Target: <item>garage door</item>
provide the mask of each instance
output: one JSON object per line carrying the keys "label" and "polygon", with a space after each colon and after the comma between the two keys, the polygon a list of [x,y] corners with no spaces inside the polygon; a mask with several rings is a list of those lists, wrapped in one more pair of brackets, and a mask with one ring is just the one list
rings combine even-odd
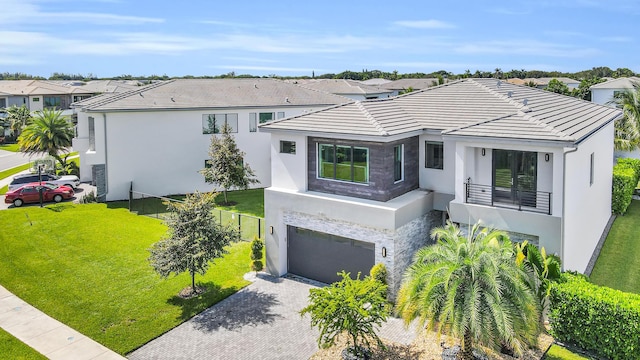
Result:
{"label": "garage door", "polygon": [[326,283],[331,283],[341,279],[337,274],[341,269],[351,273],[353,278],[361,271],[361,278],[368,274],[375,261],[375,244],[355,240],[296,227],[288,226],[288,272]]}

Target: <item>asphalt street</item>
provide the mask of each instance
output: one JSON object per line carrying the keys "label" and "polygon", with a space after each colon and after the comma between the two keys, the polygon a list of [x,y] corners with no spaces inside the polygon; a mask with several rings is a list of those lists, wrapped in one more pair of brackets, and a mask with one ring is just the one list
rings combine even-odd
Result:
{"label": "asphalt street", "polygon": [[18,152],[13,152],[2,150],[0,150],[0,171],[15,167],[23,164],[28,163],[36,159],[41,158],[41,156],[37,155],[30,156],[26,154]]}

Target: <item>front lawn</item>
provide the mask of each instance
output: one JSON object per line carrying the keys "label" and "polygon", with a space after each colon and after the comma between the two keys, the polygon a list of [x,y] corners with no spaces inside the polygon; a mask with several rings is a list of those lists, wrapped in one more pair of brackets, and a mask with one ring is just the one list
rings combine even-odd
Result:
{"label": "front lawn", "polygon": [[46,360],[47,358],[10,334],[0,328],[0,353],[3,359],[24,360]]}
{"label": "front lawn", "polygon": [[584,357],[580,355],[576,354],[565,348],[554,344],[549,349],[544,358],[544,360],[588,360],[589,358]]}
{"label": "front lawn", "polygon": [[41,208],[35,207],[5,210],[0,212],[0,223],[4,224],[0,236],[0,284],[35,307],[121,354],[128,353],[237,291],[249,283],[242,278],[248,270],[250,247],[246,241],[234,244],[225,258],[217,260],[205,276],[196,275],[196,281],[209,289],[206,293],[194,299],[186,300],[176,296],[182,288],[190,285],[190,276],[186,274],[164,280],[154,273],[148,262],[149,247],[166,233],[166,227],[158,220],[133,214],[124,209],[109,209],[103,204],[89,204],[85,205],[62,203]]}
{"label": "front lawn", "polygon": [[625,215],[617,217],[608,235],[604,245],[590,277],[593,283],[627,292],[640,293],[640,272],[636,269],[640,269],[640,239],[638,236],[638,229],[640,229],[640,201],[634,200],[629,207]]}
{"label": "front lawn", "polygon": [[2,150],[14,152],[19,152],[19,145],[16,143],[12,143],[14,144],[0,144],[0,150]]}

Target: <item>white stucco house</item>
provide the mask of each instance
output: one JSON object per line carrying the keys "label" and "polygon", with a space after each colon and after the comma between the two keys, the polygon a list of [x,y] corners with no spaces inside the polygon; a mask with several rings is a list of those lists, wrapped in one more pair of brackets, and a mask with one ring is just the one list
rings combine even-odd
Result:
{"label": "white stucco house", "polygon": [[375,263],[384,263],[388,269],[391,289],[398,290],[403,273],[416,250],[430,242],[429,231],[448,217],[463,227],[477,222],[509,232],[514,240],[528,240],[561,257],[564,269],[584,271],[611,216],[611,160],[613,153],[613,122],[621,113],[616,109],[530,87],[514,85],[492,79],[466,79],[384,100],[357,101],[260,125],[260,132],[271,133],[271,187],[265,190],[266,250],[267,270],[276,275],[292,273],[326,282],[334,281],[339,270],[367,273]]}
{"label": "white stucco house", "polygon": [[595,85],[590,87],[591,93],[591,101],[598,104],[614,106],[608,103],[613,100],[615,95],[620,92],[633,89],[633,82],[640,84],[640,78],[636,77],[625,77],[623,78],[612,79]]}
{"label": "white stucco house", "polygon": [[99,198],[106,201],[128,199],[131,183],[135,191],[156,195],[181,194],[213,190],[213,185],[206,183],[199,171],[205,167],[211,136],[217,136],[224,123],[230,124],[238,148],[245,152],[245,160],[255,172],[260,182],[256,187],[265,187],[271,185],[270,146],[269,134],[257,132],[259,124],[281,118],[298,115],[349,101],[343,97],[312,90],[273,79],[190,79],[161,82],[119,94],[97,96],[74,104],[77,115],[77,136],[73,140],[73,149],[79,151],[81,180],[95,182]]}

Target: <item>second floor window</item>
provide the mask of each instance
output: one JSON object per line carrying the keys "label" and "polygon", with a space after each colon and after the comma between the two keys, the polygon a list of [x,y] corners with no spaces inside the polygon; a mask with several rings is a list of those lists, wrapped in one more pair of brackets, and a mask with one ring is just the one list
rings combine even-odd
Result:
{"label": "second floor window", "polygon": [[296,143],[293,141],[286,141],[282,140],[281,142],[280,140],[280,153],[293,154],[297,153],[296,152]]}
{"label": "second floor window", "polygon": [[44,97],[44,107],[47,108],[60,108],[61,106],[61,98],[59,97]]}
{"label": "second floor window", "polygon": [[238,113],[230,113],[228,114],[203,114],[202,118],[202,122],[203,134],[215,134],[222,133],[222,129],[225,123],[230,127],[233,134],[238,132]]}
{"label": "second floor window", "polygon": [[318,144],[318,177],[328,179],[360,183],[368,183],[369,177],[369,148],[342,145],[326,144]]}
{"label": "second floor window", "polygon": [[404,156],[403,151],[404,145],[400,144],[393,147],[394,155],[394,182],[399,182],[403,180],[403,175],[404,170],[403,161]]}
{"label": "second floor window", "polygon": [[426,163],[424,167],[434,169],[443,169],[444,156],[443,151],[443,142],[435,142],[427,141],[425,144],[425,161]]}
{"label": "second floor window", "polygon": [[89,141],[89,149],[87,150],[94,151],[95,151],[95,121],[93,117],[88,117],[88,121]]}

